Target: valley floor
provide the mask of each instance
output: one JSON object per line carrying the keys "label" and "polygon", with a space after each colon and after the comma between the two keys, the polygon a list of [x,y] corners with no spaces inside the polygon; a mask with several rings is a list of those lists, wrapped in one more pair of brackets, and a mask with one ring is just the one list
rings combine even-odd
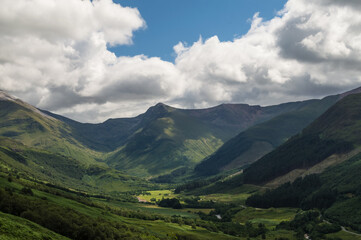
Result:
{"label": "valley floor", "polygon": [[[11,178],[3,173],[0,178],[0,239],[48,239],[159,239],[221,239],[297,239],[294,231],[276,227],[283,221],[291,221],[300,210],[292,208],[281,208],[259,209],[245,206],[244,201],[250,194],[246,192],[203,195],[199,196],[180,194],[174,194],[174,191],[169,189],[144,191],[134,195],[123,197],[100,196],[96,197],[61,190],[20,178]],[[180,209],[166,208],[158,206],[160,201],[169,198],[177,198],[184,207]],[[325,235],[325,239],[361,239],[361,237],[345,231],[340,231],[336,233]],[[139,198],[144,202],[138,202]],[[195,202],[200,206],[194,206]],[[206,203],[211,205],[207,208]]]}

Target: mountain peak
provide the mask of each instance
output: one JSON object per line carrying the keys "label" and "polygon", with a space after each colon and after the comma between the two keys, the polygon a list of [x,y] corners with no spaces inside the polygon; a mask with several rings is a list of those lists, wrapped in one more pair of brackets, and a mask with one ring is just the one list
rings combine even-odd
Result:
{"label": "mountain peak", "polygon": [[0,100],[11,101],[13,101],[18,100],[16,98],[8,94],[4,91],[0,89]]}
{"label": "mountain peak", "polygon": [[157,107],[167,106],[167,105],[161,102],[158,103],[154,106]]}
{"label": "mountain peak", "polygon": [[157,103],[157,104],[149,108],[144,114],[146,119],[150,118],[150,119],[162,117],[170,111],[171,107],[162,103]]}
{"label": "mountain peak", "polygon": [[27,103],[11,95],[0,89],[0,101],[8,101],[13,102],[34,112],[50,119],[51,119],[55,120],[56,119],[46,114],[30,104]]}

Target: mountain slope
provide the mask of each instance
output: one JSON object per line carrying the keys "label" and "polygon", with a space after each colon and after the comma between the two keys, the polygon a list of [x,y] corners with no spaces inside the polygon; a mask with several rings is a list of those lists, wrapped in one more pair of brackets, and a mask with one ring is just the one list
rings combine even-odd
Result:
{"label": "mountain slope", "polygon": [[3,92],[0,92],[0,168],[9,169],[27,178],[48,182],[63,187],[97,192],[106,191],[127,191],[142,188],[146,185],[141,186],[139,179],[129,176],[123,172],[109,168],[103,161],[104,157],[104,153],[97,152],[88,148],[73,137],[72,128],[64,122],[56,119],[47,114],[45,114],[32,106],[10,96]]}
{"label": "mountain slope", "polygon": [[204,109],[179,109],[171,107],[161,103],[149,108],[145,113],[133,118],[124,118],[110,119],[102,123],[97,124],[81,123],[47,111],[41,111],[48,115],[60,120],[70,126],[72,130],[72,136],[86,146],[94,150],[106,152],[113,151],[124,145],[133,134],[160,118],[164,117],[170,112],[176,112],[192,120],[196,120],[202,124],[221,130],[226,139],[232,137],[237,133],[257,123],[265,121],[285,112],[291,111],[298,108],[303,103],[297,102],[289,103],[266,107],[252,106],[245,104],[223,104],[215,107]]}
{"label": "mountain slope", "polygon": [[301,133],[293,137],[274,151],[268,154],[252,165],[244,171],[244,181],[248,183],[263,184],[297,169],[307,169],[323,161],[333,155],[337,156],[342,154],[349,153],[361,145],[361,94],[354,94],[345,97],[329,109]]}
{"label": "mountain slope", "polygon": [[[54,179],[72,178],[74,170],[67,169],[64,173],[65,164],[60,167],[53,162],[43,162],[44,166],[36,159],[47,159],[39,155],[48,156],[59,161],[75,163],[73,167],[80,169],[78,180],[85,178],[87,183],[94,185],[94,180],[88,177],[87,169],[96,166],[109,171],[113,168],[140,176],[158,175],[165,174],[182,167],[188,168],[192,167],[202,159],[211,154],[236,133],[257,123],[268,120],[280,114],[300,108],[304,104],[300,102],[290,103],[267,107],[251,106],[244,104],[223,104],[212,108],[195,110],[176,109],[161,103],[148,109],[145,113],[133,118],[111,119],[99,124],[85,124],[45,111],[40,111],[32,106],[10,96],[0,91],[0,135],[8,145],[4,145],[6,153],[18,151],[12,145],[23,146],[20,155],[32,163],[27,168],[26,172],[41,172],[38,167],[46,167],[48,176],[50,172]],[[61,155],[63,160],[58,159],[56,155]]]}
{"label": "mountain slope", "polygon": [[242,132],[224,144],[220,149],[196,166],[195,170],[198,174],[205,175],[212,175],[224,170],[228,170],[241,167],[252,163],[271,151],[291,137],[299,132],[324,112],[338,100],[340,96],[331,96],[320,100],[311,100],[302,102],[299,108],[279,115],[272,119],[254,126]]}
{"label": "mountain slope", "polygon": [[71,130],[72,136],[85,146],[93,150],[103,152],[107,152],[112,151],[121,146],[126,142],[127,138],[140,128],[142,120],[142,115],[134,118],[110,119],[102,123],[95,124],[87,123],[81,123],[59,115],[43,110],[41,111],[55,118],[67,124]]}
{"label": "mountain slope", "polygon": [[160,103],[148,109],[145,113],[133,118],[127,118],[111,119],[99,124],[88,124],[80,123],[52,113],[44,111],[45,113],[66,123],[71,129],[72,136],[84,145],[91,149],[104,152],[113,152],[106,158],[110,166],[141,176],[148,175],[157,175],[167,173],[180,167],[192,167],[203,158],[211,154],[225,142],[239,132],[253,125],[270,119],[280,114],[300,108],[304,104],[300,102],[295,102],[266,107],[254,106],[243,104],[223,104],[212,108],[187,110],[174,108]]}
{"label": "mountain slope", "polygon": [[257,194],[250,197],[246,203],[251,206],[264,208],[277,207],[299,207],[305,210],[313,209],[317,208],[323,211],[324,215],[328,220],[341,225],[350,227],[357,231],[361,232],[361,206],[361,154],[359,153],[352,157],[348,160],[329,168],[320,174],[309,175],[302,178],[298,178],[292,183],[286,183],[273,190],[267,192],[263,194]]}
{"label": "mountain slope", "polygon": [[30,105],[12,97],[0,91],[0,136],[7,137],[26,145],[26,146],[33,147],[75,158],[84,164],[91,164],[96,162],[94,158],[100,156],[95,152],[90,150],[85,147],[74,138],[72,137],[71,130],[68,125],[42,112]]}
{"label": "mountain slope", "polygon": [[297,102],[276,106],[266,107],[243,105],[245,104],[224,104],[210,109],[190,110],[176,109],[163,104],[159,104],[149,109],[142,117],[156,114],[158,117],[146,122],[143,126],[128,139],[125,145],[109,157],[107,162],[113,167],[141,176],[148,175],[157,175],[166,173],[181,167],[192,167],[205,157],[211,154],[221,146],[222,144],[236,133],[258,122],[261,122],[285,112],[298,108],[303,103]]}

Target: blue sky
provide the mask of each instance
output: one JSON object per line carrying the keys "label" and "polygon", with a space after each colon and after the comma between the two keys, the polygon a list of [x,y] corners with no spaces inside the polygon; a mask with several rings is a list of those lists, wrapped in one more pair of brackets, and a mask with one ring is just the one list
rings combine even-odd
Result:
{"label": "blue sky", "polygon": [[231,41],[237,36],[245,34],[250,28],[250,20],[256,12],[259,12],[261,17],[265,20],[272,19],[287,1],[285,0],[181,0],[121,0],[113,1],[127,7],[137,7],[147,24],[147,28],[136,31],[133,38],[133,45],[115,47],[109,49],[119,56],[132,56],[142,54],[146,55],[150,57],[157,56],[168,61],[174,61],[175,56],[173,52],[173,46],[180,42],[185,42],[190,45],[198,40],[200,36],[205,39],[217,35],[221,41]]}

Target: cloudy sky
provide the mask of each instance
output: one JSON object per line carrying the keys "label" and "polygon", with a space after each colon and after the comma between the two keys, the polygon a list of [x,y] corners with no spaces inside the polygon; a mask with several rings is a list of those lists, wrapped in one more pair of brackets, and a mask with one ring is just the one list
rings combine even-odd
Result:
{"label": "cloudy sky", "polygon": [[267,105],[290,101],[321,97],[361,86],[361,1],[357,0],[271,0],[238,1],[200,0],[170,1],[166,0],[119,0],[115,2],[108,0],[0,0],[0,88],[40,108],[49,110],[83,122],[100,122],[108,118],[132,116],[139,114],[158,101],[182,108],[203,108],[227,102]]}

